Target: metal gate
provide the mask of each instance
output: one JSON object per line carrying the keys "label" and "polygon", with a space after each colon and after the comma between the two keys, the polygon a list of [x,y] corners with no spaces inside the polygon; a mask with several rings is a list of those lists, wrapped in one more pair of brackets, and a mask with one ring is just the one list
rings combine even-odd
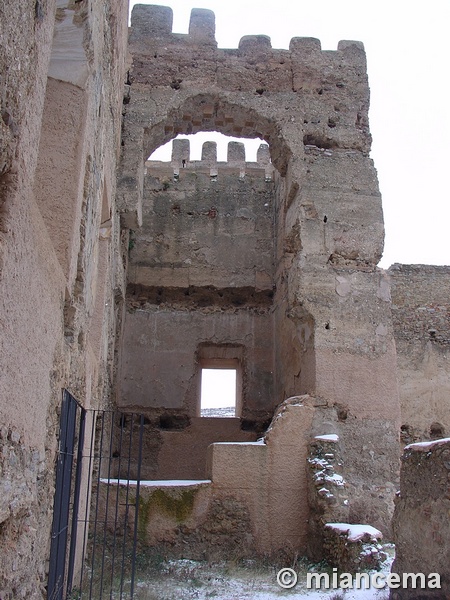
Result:
{"label": "metal gate", "polygon": [[47,600],[73,600],[132,599],[134,594],[136,554],[138,535],[138,520],[144,420],[143,415],[129,414],[112,411],[84,409],[68,391],[64,389],[61,413],[48,584]]}

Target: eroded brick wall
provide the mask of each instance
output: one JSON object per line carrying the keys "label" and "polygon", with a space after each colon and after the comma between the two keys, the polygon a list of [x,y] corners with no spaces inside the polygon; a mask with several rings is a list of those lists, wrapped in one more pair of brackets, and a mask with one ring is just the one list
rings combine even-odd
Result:
{"label": "eroded brick wall", "polygon": [[409,573],[424,573],[427,583],[429,574],[436,573],[440,575],[441,588],[421,589],[418,584],[415,590],[410,583],[406,589],[401,588],[391,591],[391,597],[395,600],[403,599],[414,600],[429,598],[444,600],[450,596],[450,571],[448,558],[449,522],[450,501],[448,492],[450,476],[450,437],[432,442],[411,444],[405,448],[402,460],[399,497],[397,497],[393,523],[396,557],[392,567],[392,572],[400,574]]}
{"label": "eroded brick wall", "polygon": [[448,363],[450,352],[450,268],[445,266],[415,265],[403,265],[395,264],[388,270],[392,293],[392,314],[397,352],[399,388],[401,401],[402,441],[407,444],[412,442],[439,438],[450,434],[450,406],[448,400],[450,392],[450,384],[448,376]]}
{"label": "eroded brick wall", "polygon": [[[0,169],[1,239],[0,262],[1,307],[0,356],[0,545],[1,549],[0,596],[6,600],[23,598],[41,600],[46,594],[59,414],[63,387],[69,388],[84,405],[97,405],[111,384],[115,321],[114,287],[120,288],[120,269],[114,265],[113,239],[119,235],[118,220],[113,204],[115,163],[120,146],[122,87],[125,77],[125,56],[127,7],[125,2],[26,1],[19,4],[6,0],[0,6],[0,85],[1,117]],[[106,205],[109,223],[103,232],[100,227]],[[99,264],[104,270],[99,278]]]}

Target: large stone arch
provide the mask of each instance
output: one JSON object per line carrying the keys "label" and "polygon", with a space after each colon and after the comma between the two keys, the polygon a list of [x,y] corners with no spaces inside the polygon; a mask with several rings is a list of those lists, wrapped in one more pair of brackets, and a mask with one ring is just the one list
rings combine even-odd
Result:
{"label": "large stone arch", "polygon": [[213,86],[207,86],[203,92],[196,89],[165,91],[163,97],[155,98],[147,87],[134,91],[136,105],[127,106],[122,142],[122,158],[118,181],[118,202],[124,225],[132,229],[140,226],[144,162],[154,150],[181,134],[194,134],[200,132],[216,131],[225,135],[244,138],[260,138],[268,143],[272,163],[281,177],[285,179],[283,193],[287,195],[287,202],[291,203],[301,186],[301,181],[304,176],[304,150],[302,130],[299,137],[298,129],[292,127],[292,118],[288,112],[289,102],[281,106],[277,98],[262,98],[257,95],[219,90]]}
{"label": "large stone arch", "polygon": [[230,136],[245,138],[261,138],[269,144],[272,162],[282,176],[286,175],[289,161],[292,156],[292,152],[277,121],[266,114],[270,111],[262,111],[249,105],[248,100],[217,92],[197,93],[184,97],[181,101],[177,98],[173,105],[168,105],[166,116],[160,121],[150,127],[145,127],[144,140],[144,156],[148,156],[158,147],[166,143],[178,135],[183,134],[188,135],[200,132],[217,132]]}

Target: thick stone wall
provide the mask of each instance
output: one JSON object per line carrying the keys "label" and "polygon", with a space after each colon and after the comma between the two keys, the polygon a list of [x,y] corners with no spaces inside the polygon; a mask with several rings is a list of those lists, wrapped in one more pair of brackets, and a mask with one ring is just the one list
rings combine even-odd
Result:
{"label": "thick stone wall", "polygon": [[188,152],[184,167],[174,172],[174,166],[148,162],[144,183],[143,224],[141,229],[133,233],[128,266],[127,314],[125,319],[121,358],[121,385],[119,406],[181,409],[190,417],[199,415],[199,362],[203,357],[200,348],[204,346],[234,346],[242,364],[242,396],[240,416],[270,418],[273,407],[273,334],[272,311],[274,268],[273,185],[265,179],[264,166],[241,164],[247,171],[245,177],[240,177],[240,171],[233,162],[214,164],[214,176],[210,175],[211,161],[190,162]]}
{"label": "thick stone wall", "polygon": [[[5,600],[24,598],[31,600],[45,598],[50,543],[59,411],[62,388],[68,387],[84,405],[96,405],[111,384],[107,368],[112,365],[114,347],[111,334],[115,329],[114,287],[124,286],[113,282],[116,271],[110,242],[100,240],[104,205],[112,221],[103,234],[113,236],[119,225],[113,205],[115,164],[120,146],[120,126],[125,62],[127,4],[123,2],[78,2],[41,0],[17,4],[7,0],[0,6],[0,95],[1,107],[0,194],[1,216],[0,284],[2,289],[0,351],[1,374],[0,385],[0,546],[3,550],[0,571],[0,596]],[[107,278],[98,277],[98,264],[104,264]]]}
{"label": "thick stone wall", "polygon": [[[59,349],[57,339],[61,333],[60,322],[51,315],[60,310],[60,297],[52,295],[51,290],[62,286],[44,235],[40,236],[41,219],[32,198],[32,175],[36,166],[41,120],[54,20],[55,2],[28,2],[20,4],[6,1],[0,8],[0,69],[1,111],[0,174],[1,238],[0,263],[2,324],[0,338],[0,361],[2,365],[0,377],[0,419],[2,423],[0,443],[0,544],[2,551],[0,574],[0,595],[5,598],[44,598],[46,579],[44,554],[48,556],[51,507],[47,496],[52,493],[56,419],[49,410],[54,391],[51,378],[54,355]],[[41,301],[40,310],[35,309],[36,297]]]}
{"label": "thick stone wall", "polygon": [[450,437],[430,442],[418,443],[405,446],[402,461],[399,496],[397,497],[393,523],[396,557],[392,567],[392,572],[402,575],[406,573],[424,573],[426,582],[430,584],[429,575],[433,573],[440,576],[440,588],[436,588],[433,580],[433,587],[427,586],[427,589],[420,589],[419,583],[415,590],[410,582],[407,588],[391,589],[391,599],[396,600],[404,599],[413,600],[423,600],[429,598],[440,600],[448,599],[450,592],[450,570],[448,558],[449,522],[450,501],[449,494],[450,466]]}
{"label": "thick stone wall", "polygon": [[448,376],[448,362],[450,354],[450,268],[445,266],[415,265],[401,265],[397,264],[390,267],[388,273],[392,291],[392,314],[397,352],[398,375],[401,404],[402,438],[403,443],[440,438],[450,433],[450,406],[448,400],[450,392],[450,382]]}

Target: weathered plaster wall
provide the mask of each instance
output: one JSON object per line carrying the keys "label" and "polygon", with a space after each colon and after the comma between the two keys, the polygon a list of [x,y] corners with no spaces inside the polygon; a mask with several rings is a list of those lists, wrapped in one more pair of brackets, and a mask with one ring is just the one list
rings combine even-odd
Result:
{"label": "weathered plaster wall", "polygon": [[39,162],[35,180],[35,189],[36,199],[51,239],[64,276],[70,281],[74,279],[76,273],[81,213],[79,202],[82,193],[88,137],[86,130],[88,122],[88,106],[89,96],[86,89],[81,88],[69,82],[48,78],[45,105],[40,142]]}
{"label": "weathered plaster wall", "polygon": [[252,314],[251,309],[217,311],[208,307],[182,310],[160,309],[154,306],[146,310],[128,311],[125,317],[123,347],[121,361],[121,390],[120,407],[177,409],[189,416],[199,416],[199,377],[200,361],[199,350],[201,346],[220,347],[234,347],[242,357],[243,383],[242,416],[261,416],[268,418],[273,408],[272,322],[269,314]]}
{"label": "weathered plaster wall", "polygon": [[[51,377],[54,355],[58,350],[57,338],[61,331],[60,323],[51,317],[61,309],[61,296],[51,294],[50,290],[61,287],[61,279],[44,237],[40,235],[41,219],[32,198],[32,174],[35,168],[54,18],[54,2],[36,3],[32,1],[20,4],[7,1],[0,6],[0,81],[1,101],[0,186],[1,228],[0,275],[1,279],[0,390],[1,451],[0,466],[0,543],[2,550],[2,564],[0,572],[0,593],[6,598],[42,598],[45,584],[45,563],[40,552],[41,547],[48,552],[49,522],[51,516],[47,496],[53,485],[53,461],[54,443],[45,444],[55,433],[55,418],[48,413],[49,401],[53,391]],[[35,310],[35,298],[44,301],[40,311]]]}
{"label": "weathered plaster wall", "polygon": [[188,153],[186,163],[174,181],[174,168],[168,165],[148,163],[145,177],[142,228],[133,233],[129,260],[127,306],[122,345],[119,407],[170,408],[181,410],[190,417],[199,415],[199,392],[200,346],[228,346],[238,348],[242,371],[242,409],[239,416],[270,419],[273,406],[273,328],[272,313],[274,254],[273,213],[273,193],[271,181],[265,181],[264,167],[242,164],[247,170],[244,178],[232,162],[217,164],[212,181],[209,161],[190,162]]}
{"label": "weathered plaster wall", "polygon": [[261,555],[268,554],[294,556],[296,551],[304,552],[306,547],[309,510],[306,500],[307,487],[306,472],[307,446],[316,403],[314,398],[293,398],[281,404],[276,411],[272,422],[264,438],[264,443],[248,444],[214,444],[210,446],[208,458],[209,466],[208,474],[213,483],[212,492],[217,499],[231,497],[243,503],[247,508],[251,525],[248,545]]}
{"label": "weathered plaster wall", "polygon": [[440,588],[420,589],[418,584],[415,590],[410,583],[407,588],[391,589],[391,599],[396,600],[404,599],[417,600],[431,598],[438,600],[448,599],[450,592],[450,571],[448,558],[449,522],[450,500],[449,496],[450,462],[450,437],[430,442],[412,444],[405,447],[402,459],[399,497],[397,497],[393,523],[396,556],[391,572],[400,574],[411,573],[424,573],[427,582],[430,573],[440,574]]}
{"label": "weathered plaster wall", "polygon": [[[68,386],[83,403],[96,402],[109,376],[104,375],[113,347],[104,340],[98,343],[106,352],[94,351],[86,336],[97,298],[98,243],[104,182],[111,202],[114,191],[114,171],[119,142],[126,35],[126,3],[67,2],[42,0],[17,4],[7,1],[0,6],[0,63],[1,141],[0,148],[1,261],[0,408],[0,544],[2,551],[0,574],[0,596],[6,600],[26,598],[31,600],[45,598],[53,502],[55,457],[61,389]],[[77,160],[72,172],[76,174],[76,184],[66,198],[65,185],[76,146]],[[106,323],[103,336],[114,330],[114,323],[104,305],[99,318]],[[74,114],[67,99],[69,89],[81,102]],[[113,256],[110,251],[107,262],[110,282]],[[82,71],[84,76],[72,82],[66,78]],[[52,70],[57,60],[61,68],[57,76]],[[70,240],[63,259],[59,251]],[[81,70],[72,68],[74,55]]]}
{"label": "weathered plaster wall", "polygon": [[388,272],[392,291],[392,315],[397,352],[398,376],[401,404],[402,439],[403,443],[439,438],[450,434],[450,405],[448,401],[450,393],[450,383],[448,375],[448,362],[450,355],[450,268],[445,266],[413,265],[401,265],[397,264],[390,267]]}

